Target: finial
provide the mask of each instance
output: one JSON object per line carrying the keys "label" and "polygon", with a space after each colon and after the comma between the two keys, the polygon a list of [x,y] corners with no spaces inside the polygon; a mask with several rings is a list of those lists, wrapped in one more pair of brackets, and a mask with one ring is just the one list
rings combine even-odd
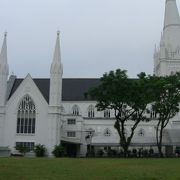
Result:
{"label": "finial", "polygon": [[4,37],[7,37],[7,31],[4,32]]}
{"label": "finial", "polygon": [[58,29],[57,34],[58,37],[60,35],[60,31]]}

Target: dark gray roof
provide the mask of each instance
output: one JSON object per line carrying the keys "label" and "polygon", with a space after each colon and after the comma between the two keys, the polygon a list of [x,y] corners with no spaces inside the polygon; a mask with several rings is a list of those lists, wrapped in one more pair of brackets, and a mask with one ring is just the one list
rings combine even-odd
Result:
{"label": "dark gray roof", "polygon": [[[85,99],[84,94],[86,92],[91,88],[99,85],[100,83],[100,79],[87,79],[73,78],[75,79],[71,78],[66,79],[63,79],[62,86],[62,101],[84,101],[88,99]],[[46,100],[48,103],[49,101],[49,97],[50,83],[50,79],[33,79],[33,80]],[[13,85],[8,98],[9,99],[17,89],[23,80],[24,79],[18,79],[16,78]],[[89,99],[87,100],[91,100],[93,99]]]}

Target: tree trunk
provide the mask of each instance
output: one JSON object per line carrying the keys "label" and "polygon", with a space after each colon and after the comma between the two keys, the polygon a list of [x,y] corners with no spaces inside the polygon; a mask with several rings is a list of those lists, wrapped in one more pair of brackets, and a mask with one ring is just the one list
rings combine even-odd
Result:
{"label": "tree trunk", "polygon": [[160,158],[161,157],[163,157],[162,147],[162,143],[163,129],[163,123],[161,123],[160,132],[159,134],[157,144]]}
{"label": "tree trunk", "polygon": [[122,145],[122,147],[124,151],[124,157],[128,157],[128,149],[129,147],[126,142]]}

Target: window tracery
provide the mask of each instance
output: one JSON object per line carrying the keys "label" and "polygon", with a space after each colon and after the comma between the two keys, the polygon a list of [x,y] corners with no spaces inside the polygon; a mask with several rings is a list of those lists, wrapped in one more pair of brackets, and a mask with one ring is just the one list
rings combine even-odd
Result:
{"label": "window tracery", "polygon": [[73,115],[79,116],[77,115],[81,114],[79,112],[79,107],[76,105],[75,104],[72,108],[72,111]]}
{"label": "window tracery", "polygon": [[104,118],[110,118],[110,110],[108,109],[106,110],[104,110]]}
{"label": "window tracery", "polygon": [[36,110],[35,105],[33,101],[30,96],[26,95],[21,101],[18,108],[17,119],[17,131],[16,129],[17,134],[34,134],[35,132],[35,128],[36,114]]}
{"label": "window tracery", "polygon": [[91,104],[88,108],[88,117],[90,118],[94,118],[95,115],[94,110],[94,106],[92,105]]}

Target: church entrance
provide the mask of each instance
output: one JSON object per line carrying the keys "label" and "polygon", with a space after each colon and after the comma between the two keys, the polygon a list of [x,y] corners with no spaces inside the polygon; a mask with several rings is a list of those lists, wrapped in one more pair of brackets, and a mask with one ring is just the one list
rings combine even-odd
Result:
{"label": "church entrance", "polygon": [[75,144],[67,142],[62,142],[62,146],[64,146],[66,155],[69,157],[77,157],[77,156],[79,152],[79,144]]}

